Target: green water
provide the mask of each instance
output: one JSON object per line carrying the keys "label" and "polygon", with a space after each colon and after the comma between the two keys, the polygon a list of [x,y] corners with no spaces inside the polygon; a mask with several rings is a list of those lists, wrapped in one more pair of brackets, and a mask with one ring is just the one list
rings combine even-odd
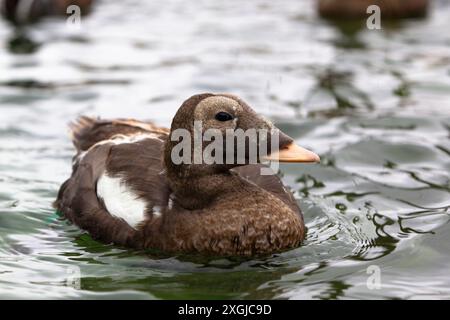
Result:
{"label": "green water", "polygon": [[[0,22],[0,298],[103,298],[144,299],[197,298],[372,299],[412,298],[450,299],[450,211],[450,20],[450,8],[445,1],[436,1],[428,18],[383,24],[383,31],[372,31],[350,24],[330,24],[317,18],[312,1],[229,1],[225,2],[141,1],[124,0],[120,4],[100,0],[92,15],[83,19],[81,31],[68,29],[61,20],[47,20],[20,34],[4,22]],[[259,112],[267,116],[302,145],[320,154],[321,165],[287,165],[280,167],[284,182],[294,190],[309,229],[306,243],[301,248],[264,258],[248,260],[177,256],[132,251],[96,242],[77,228],[58,218],[51,206],[60,185],[70,174],[73,149],[67,134],[67,123],[80,114],[148,119],[167,126],[182,101],[190,95],[204,91],[230,92],[240,95]],[[367,287],[368,269],[375,267],[380,271],[380,289]]]}

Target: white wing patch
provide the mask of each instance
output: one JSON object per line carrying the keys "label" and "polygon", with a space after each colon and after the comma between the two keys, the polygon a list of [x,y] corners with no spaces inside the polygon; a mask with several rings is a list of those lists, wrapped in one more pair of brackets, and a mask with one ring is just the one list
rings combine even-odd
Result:
{"label": "white wing patch", "polygon": [[146,202],[138,198],[138,196],[126,185],[120,177],[112,177],[104,173],[99,179],[97,183],[97,197],[102,198],[108,212],[114,216],[123,219],[132,227],[136,229],[137,225],[145,219]]}
{"label": "white wing patch", "polygon": [[121,134],[117,134],[108,139],[100,141],[91,146],[88,150],[80,152],[74,159],[72,163],[73,165],[77,162],[81,162],[86,155],[88,153],[95,148],[102,145],[109,144],[117,145],[135,143],[147,139],[155,139],[161,141],[163,141],[158,134],[153,133],[143,133],[128,135]]}

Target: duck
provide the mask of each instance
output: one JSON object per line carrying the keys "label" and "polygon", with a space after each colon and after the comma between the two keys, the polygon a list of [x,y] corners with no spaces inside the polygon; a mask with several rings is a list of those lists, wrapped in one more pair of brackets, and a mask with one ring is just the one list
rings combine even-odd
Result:
{"label": "duck", "polygon": [[80,9],[80,13],[84,15],[90,12],[94,0],[0,0],[0,11],[5,18],[15,24],[22,25],[36,22],[42,18],[50,16],[64,16],[68,17],[72,12],[68,7],[75,5]]}
{"label": "duck", "polygon": [[367,8],[372,5],[376,5],[380,7],[381,15],[382,18],[390,18],[394,19],[401,18],[408,18],[423,17],[427,14],[430,2],[430,0],[318,0],[318,11],[320,16],[324,18],[337,19],[360,18],[368,18]]}
{"label": "duck", "polygon": [[[267,162],[316,163],[320,161],[318,154],[297,145],[293,139],[276,128],[272,122],[255,112],[249,105],[235,94],[203,93],[192,96],[181,104],[172,121],[170,128],[159,127],[152,122],[129,119],[108,120],[83,116],[70,124],[72,141],[76,149],[70,178],[63,183],[58,193],[54,206],[59,214],[88,233],[92,238],[101,242],[139,250],[154,250],[165,253],[196,254],[215,256],[258,256],[284,251],[300,246],[305,238],[306,230],[302,213],[292,193],[283,184],[278,175],[263,172],[263,168],[269,169]],[[268,133],[257,139],[246,139],[242,161],[236,161],[237,147],[225,149],[232,162],[210,161],[205,157],[193,162],[187,148],[180,151],[179,131],[195,135],[197,123],[203,124],[199,132],[203,133],[210,129],[225,138],[228,133],[253,129]],[[250,160],[249,151],[252,142],[267,147],[267,153]],[[200,144],[199,150],[205,152],[211,143]],[[182,155],[185,161],[179,161],[174,154]],[[185,146],[192,147],[193,141],[186,140]],[[275,136],[279,143],[272,143]]]}

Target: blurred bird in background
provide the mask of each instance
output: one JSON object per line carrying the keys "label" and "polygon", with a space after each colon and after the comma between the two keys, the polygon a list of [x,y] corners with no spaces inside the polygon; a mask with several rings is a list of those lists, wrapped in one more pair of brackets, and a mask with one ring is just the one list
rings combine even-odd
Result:
{"label": "blurred bird in background", "polygon": [[75,5],[79,7],[83,15],[87,14],[90,10],[93,0],[0,0],[0,11],[5,18],[14,24],[19,25],[29,24],[35,22],[44,17],[51,16],[67,16],[67,8],[72,5]]}

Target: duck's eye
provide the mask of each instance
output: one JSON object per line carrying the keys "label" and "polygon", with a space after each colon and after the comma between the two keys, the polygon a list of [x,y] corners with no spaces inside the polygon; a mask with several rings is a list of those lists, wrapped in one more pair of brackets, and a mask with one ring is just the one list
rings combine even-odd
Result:
{"label": "duck's eye", "polygon": [[220,112],[215,115],[215,119],[219,121],[225,122],[226,121],[232,120],[235,118],[232,115],[226,112]]}

